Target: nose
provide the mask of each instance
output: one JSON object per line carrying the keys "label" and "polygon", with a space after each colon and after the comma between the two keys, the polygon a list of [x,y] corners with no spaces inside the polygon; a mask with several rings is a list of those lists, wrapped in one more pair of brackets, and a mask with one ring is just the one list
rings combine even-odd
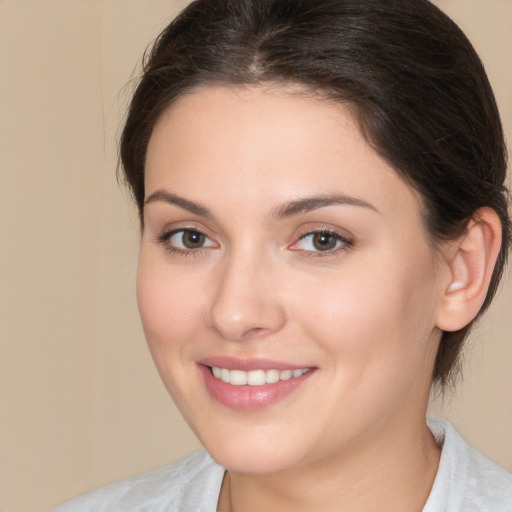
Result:
{"label": "nose", "polygon": [[286,320],[284,305],[280,299],[279,286],[276,274],[277,269],[273,269],[271,264],[265,264],[263,258],[251,257],[247,254],[240,253],[232,256],[223,263],[223,267],[216,279],[216,284],[212,301],[209,308],[207,322],[222,338],[232,341],[241,341],[252,338],[259,337],[278,331],[282,328]]}

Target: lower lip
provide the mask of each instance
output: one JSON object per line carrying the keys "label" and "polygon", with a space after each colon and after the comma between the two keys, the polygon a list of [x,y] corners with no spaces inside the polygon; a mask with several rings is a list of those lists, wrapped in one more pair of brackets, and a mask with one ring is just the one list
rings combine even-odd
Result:
{"label": "lower lip", "polygon": [[279,401],[292,393],[300,387],[314,372],[314,370],[310,370],[301,376],[287,380],[279,381],[275,383],[258,386],[243,385],[239,386],[228,384],[213,376],[209,367],[199,364],[199,368],[204,378],[207,390],[214,399],[227,407],[238,410],[247,412],[256,411],[267,407]]}

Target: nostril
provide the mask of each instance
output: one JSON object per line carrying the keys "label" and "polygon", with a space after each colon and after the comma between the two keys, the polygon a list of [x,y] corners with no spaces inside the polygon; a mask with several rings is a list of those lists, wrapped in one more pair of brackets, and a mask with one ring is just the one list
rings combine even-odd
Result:
{"label": "nostril", "polygon": [[247,338],[256,337],[264,334],[271,331],[270,330],[270,329],[260,327],[256,327],[250,329],[244,333],[243,337]]}

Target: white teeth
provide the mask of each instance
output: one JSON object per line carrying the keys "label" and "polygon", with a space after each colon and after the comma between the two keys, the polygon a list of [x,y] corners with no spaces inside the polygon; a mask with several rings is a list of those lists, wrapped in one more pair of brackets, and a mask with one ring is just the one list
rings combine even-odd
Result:
{"label": "white teeth", "polygon": [[231,370],[229,373],[229,382],[234,385],[246,385],[247,383],[248,378],[246,372],[237,370]]}
{"label": "white teeth", "polygon": [[223,382],[238,386],[243,385],[260,386],[266,384],[276,383],[280,380],[288,380],[299,377],[308,372],[309,368],[298,369],[294,370],[281,370],[281,371],[274,369],[266,370],[253,370],[248,372],[241,370],[232,370],[216,367],[212,367],[212,372],[215,378],[222,380]]}
{"label": "white teeth", "polygon": [[265,380],[266,383],[274,383],[279,381],[280,379],[280,374],[279,370],[272,369],[266,371]]}
{"label": "white teeth", "polygon": [[280,372],[280,380],[288,380],[292,378],[293,374],[292,370],[284,370]]}
{"label": "white teeth", "polygon": [[252,386],[260,386],[265,384],[266,383],[265,372],[264,370],[255,370],[247,372],[247,384],[248,384]]}
{"label": "white teeth", "polygon": [[228,383],[230,382],[230,370],[226,369],[221,369],[221,375],[220,377],[223,382]]}

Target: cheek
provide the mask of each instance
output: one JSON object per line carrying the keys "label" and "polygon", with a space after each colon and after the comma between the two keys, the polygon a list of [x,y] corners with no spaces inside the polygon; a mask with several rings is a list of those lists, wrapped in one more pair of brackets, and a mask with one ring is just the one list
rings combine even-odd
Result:
{"label": "cheek", "polygon": [[194,402],[193,396],[197,391],[197,382],[190,352],[193,348],[191,340],[199,338],[197,331],[202,313],[199,290],[190,279],[169,271],[169,267],[141,251],[137,274],[137,299],[144,332],[150,352],[161,379],[177,406],[185,417],[189,416],[188,409]]}
{"label": "cheek", "polygon": [[174,272],[170,272],[167,266],[152,260],[142,252],[139,258],[137,277],[137,300],[144,330],[150,349],[155,357],[155,352],[162,351],[181,351],[185,341],[197,327],[203,311],[200,288],[190,277]]}
{"label": "cheek", "polygon": [[[310,291],[294,303],[297,310],[296,317],[309,320],[303,322],[310,336],[326,347],[335,359],[358,361],[359,365],[400,365],[408,356],[419,359],[433,329],[434,305],[429,299],[430,267],[427,262],[412,265],[406,258],[400,260],[395,253],[391,258],[382,257],[378,265],[375,260],[341,270],[334,275],[317,277],[314,282],[305,283],[304,288]],[[423,260],[424,255],[416,255]]]}

